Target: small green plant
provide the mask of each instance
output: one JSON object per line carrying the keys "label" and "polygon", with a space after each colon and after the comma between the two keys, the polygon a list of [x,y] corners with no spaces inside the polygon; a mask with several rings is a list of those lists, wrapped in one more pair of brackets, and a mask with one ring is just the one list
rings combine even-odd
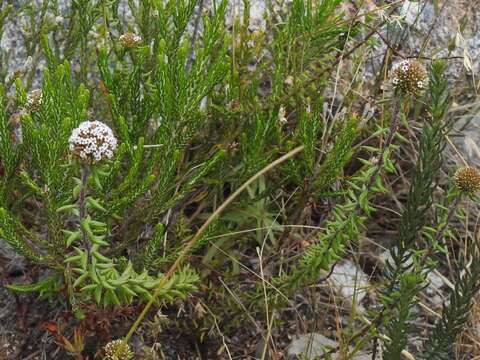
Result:
{"label": "small green plant", "polygon": [[444,306],[442,317],[437,323],[432,332],[432,336],[426,341],[424,351],[420,356],[421,359],[430,359],[434,358],[443,360],[450,359],[454,356],[454,349],[459,333],[467,321],[469,316],[473,300],[480,289],[480,274],[478,253],[478,249],[475,244],[472,259],[472,265],[467,274],[456,279],[454,288],[450,293],[449,304]]}
{"label": "small green plant", "polygon": [[[129,61],[125,52],[114,52],[112,60],[104,48],[99,49],[99,73],[102,78],[103,105],[94,117],[109,118],[113,131],[104,122],[89,120],[89,106],[94,103],[86,86],[72,79],[68,61],[61,62],[50,46],[47,36],[41,40],[47,62],[42,89],[27,94],[21,81],[17,81],[18,123],[22,132],[22,138],[14,138],[2,88],[0,129],[2,174],[0,186],[0,237],[21,254],[36,263],[53,269],[55,273],[30,285],[9,285],[10,289],[21,292],[35,291],[43,295],[53,295],[61,287],[66,287],[66,300],[78,317],[83,318],[83,308],[92,302],[109,307],[129,304],[136,299],[150,300],[154,289],[162,276],[161,269],[152,266],[159,253],[162,224],[158,220],[158,216],[179,203],[224,159],[225,152],[220,149],[211,153],[195,169],[187,169],[188,179],[180,180],[181,186],[176,188],[180,154],[195,133],[205,115],[200,108],[202,99],[224,76],[227,57],[221,29],[226,5],[224,0],[210,20],[205,19],[205,34],[201,49],[194,43],[198,53],[187,76],[183,65],[188,59],[187,41],[181,44],[179,38],[192,14],[194,2],[164,5],[156,3],[157,11],[165,16],[165,24],[173,18],[176,28],[157,38],[154,52],[141,46],[141,38],[129,32],[117,39],[133,56]],[[184,298],[195,290],[200,277],[186,266],[174,276],[159,293],[159,301]],[[143,230],[156,223],[156,230],[137,255],[139,261],[134,264],[134,257],[120,256]],[[83,11],[79,25],[85,35],[98,19],[97,4],[91,8],[84,2],[77,2],[74,9]],[[29,216],[32,226],[28,229],[20,219],[18,208],[33,200],[38,205]],[[84,81],[88,68],[86,43],[81,39],[81,63],[80,80]],[[153,114],[162,120],[160,125],[148,124]],[[19,200],[16,196],[18,191],[25,193]],[[155,71],[148,70],[155,64]],[[153,147],[144,143],[147,139]]]}
{"label": "small green plant", "polygon": [[[408,338],[415,330],[413,323],[414,315],[412,311],[418,295],[424,286],[427,274],[433,265],[430,259],[432,249],[438,244],[432,243],[421,246],[421,236],[423,228],[427,226],[428,213],[433,203],[433,195],[437,185],[437,181],[441,167],[443,163],[442,156],[445,145],[445,138],[451,126],[446,116],[449,106],[449,95],[444,76],[445,66],[444,62],[436,62],[431,69],[430,90],[427,98],[428,112],[432,117],[426,120],[421,133],[418,145],[418,159],[412,176],[410,189],[405,208],[399,225],[398,238],[395,245],[390,252],[392,259],[387,265],[389,283],[382,296],[382,301],[385,307],[382,315],[385,319],[387,334],[391,340],[386,346],[386,355],[392,359],[401,359],[402,351],[407,348]],[[404,91],[411,92],[411,89],[400,88]]]}

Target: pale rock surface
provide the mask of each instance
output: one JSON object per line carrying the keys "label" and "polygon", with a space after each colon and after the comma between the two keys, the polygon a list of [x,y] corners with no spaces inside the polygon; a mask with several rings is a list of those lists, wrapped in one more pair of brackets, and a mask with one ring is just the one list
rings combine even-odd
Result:
{"label": "pale rock surface", "polygon": [[369,280],[367,276],[356,264],[349,260],[345,260],[336,264],[332,273],[328,278],[328,283],[336,294],[351,304],[354,300],[358,304],[360,304],[367,294],[367,291],[369,287]]}
{"label": "pale rock surface", "polygon": [[[312,360],[324,354],[330,350],[338,346],[337,342],[318,333],[307,333],[309,334],[302,335],[291,343],[288,348],[287,358],[290,360],[295,360],[299,359],[306,360]],[[354,360],[368,360],[372,358],[364,353],[359,352],[350,359]],[[340,360],[339,355],[335,353],[331,355],[333,360]]]}

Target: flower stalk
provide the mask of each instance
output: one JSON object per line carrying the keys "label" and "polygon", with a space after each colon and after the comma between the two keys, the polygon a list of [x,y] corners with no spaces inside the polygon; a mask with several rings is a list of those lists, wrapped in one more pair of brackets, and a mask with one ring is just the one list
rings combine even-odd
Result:
{"label": "flower stalk", "polygon": [[89,239],[86,231],[84,228],[83,223],[87,217],[86,200],[86,196],[88,184],[88,179],[91,172],[89,166],[86,164],[82,164],[81,171],[81,180],[79,198],[78,202],[79,206],[79,214],[80,228],[82,235],[82,241],[84,246],[87,251],[89,258],[91,257],[91,243]]}

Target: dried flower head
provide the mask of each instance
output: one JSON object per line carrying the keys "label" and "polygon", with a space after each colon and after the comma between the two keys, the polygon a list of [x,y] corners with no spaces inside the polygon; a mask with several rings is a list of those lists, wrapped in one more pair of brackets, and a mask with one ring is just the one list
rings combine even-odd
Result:
{"label": "dried flower head", "polygon": [[124,34],[119,37],[119,39],[122,45],[126,48],[132,48],[136,47],[140,44],[142,40],[141,36],[138,35],[134,33],[129,32]]}
{"label": "dried flower head", "polygon": [[37,89],[32,91],[27,95],[27,100],[26,109],[27,111],[32,112],[38,111],[38,110],[42,104],[43,100],[43,93],[41,89]]}
{"label": "dried flower head", "polygon": [[402,61],[393,67],[393,78],[392,82],[395,87],[396,88],[404,92],[412,94],[418,93],[426,88],[428,83],[428,74],[425,68],[419,61],[415,60],[407,60]]}
{"label": "dried flower head", "polygon": [[457,187],[463,192],[472,194],[480,190],[480,172],[474,167],[467,166],[461,168],[457,170],[454,176],[454,180]]}
{"label": "dried flower head", "polygon": [[71,151],[82,159],[94,162],[98,162],[102,160],[111,158],[117,146],[117,140],[113,134],[112,130],[106,125],[98,121],[85,121],[72,131],[72,133],[69,139],[69,146]]}
{"label": "dried flower head", "polygon": [[105,345],[104,349],[105,353],[105,360],[128,360],[132,359],[134,354],[130,349],[129,345],[121,339],[117,339],[119,340],[114,340]]}
{"label": "dried flower head", "polygon": [[278,113],[278,120],[280,124],[280,125],[284,125],[288,123],[288,120],[286,116],[286,112],[284,107],[282,106],[281,106]]}
{"label": "dried flower head", "polygon": [[20,110],[20,111],[15,113],[10,116],[9,120],[9,124],[12,130],[11,138],[14,145],[23,143],[23,136],[22,121],[22,117],[24,114],[24,110]]}

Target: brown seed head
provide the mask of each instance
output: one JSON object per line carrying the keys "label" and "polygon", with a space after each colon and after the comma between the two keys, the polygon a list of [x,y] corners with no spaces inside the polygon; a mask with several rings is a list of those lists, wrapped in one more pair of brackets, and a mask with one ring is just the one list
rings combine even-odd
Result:
{"label": "brown seed head", "polygon": [[454,176],[455,184],[462,192],[472,194],[480,190],[480,173],[477,169],[473,167],[467,166],[457,170]]}
{"label": "brown seed head", "polygon": [[11,137],[13,144],[21,144],[23,141],[23,134],[22,125],[21,120],[22,122],[22,117],[24,114],[24,110],[20,110],[20,111],[15,113],[10,116],[9,120],[9,124],[12,130]]}
{"label": "brown seed head", "polygon": [[399,63],[393,68],[393,77],[392,82],[395,87],[401,91],[406,93],[415,94],[423,90],[427,87],[428,81],[428,74],[425,68],[419,61],[415,60],[404,60]]}

